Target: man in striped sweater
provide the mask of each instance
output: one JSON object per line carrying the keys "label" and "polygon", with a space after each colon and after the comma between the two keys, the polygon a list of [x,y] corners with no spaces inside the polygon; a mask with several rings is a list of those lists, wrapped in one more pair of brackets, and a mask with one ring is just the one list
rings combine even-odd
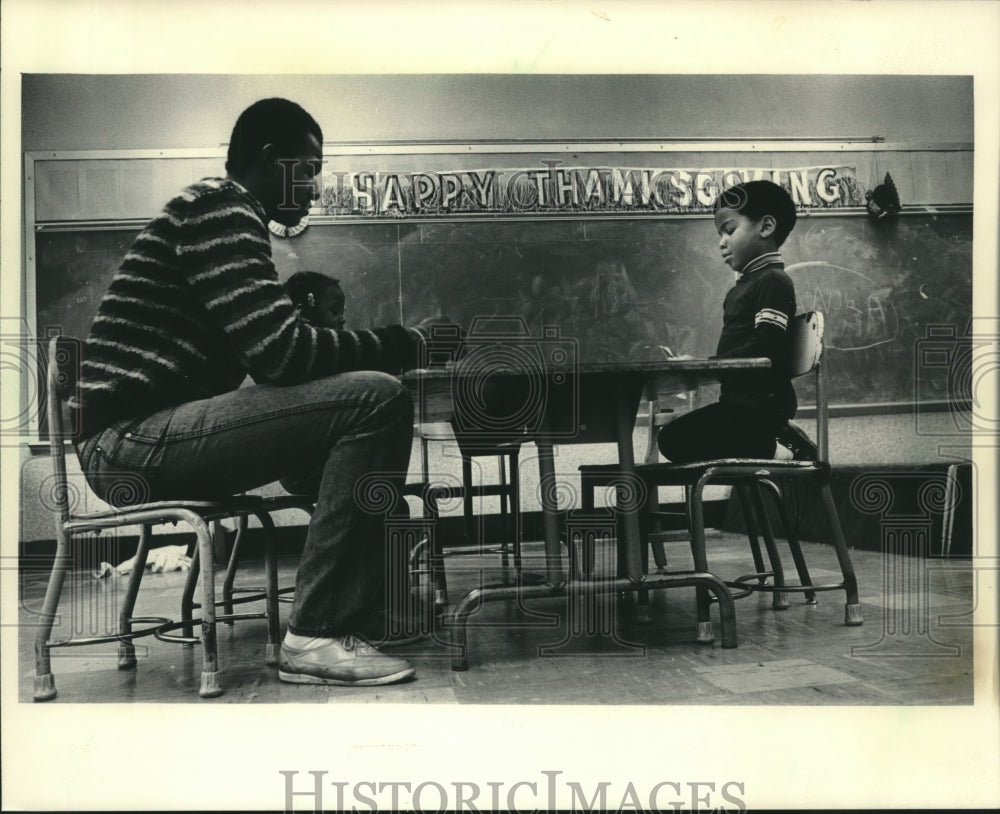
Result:
{"label": "man in striped sweater", "polygon": [[[394,375],[416,365],[424,334],[398,325],[361,332],[314,327],[298,318],[271,261],[268,221],[296,225],[318,195],[316,181],[322,162],[322,129],[299,105],[283,99],[265,99],[249,107],[238,117],[229,146],[225,177],[204,179],[182,190],[138,236],[103,298],[84,348],[78,408],[81,433],[77,447],[82,468],[96,493],[111,501],[121,496],[121,475],[144,486],[135,499],[208,499],[236,494],[277,480],[311,483],[317,498],[296,580],[296,593],[279,659],[279,678],[294,683],[381,685],[408,679],[415,671],[407,661],[383,654],[359,633],[381,628],[387,566],[383,517],[358,505],[354,487],[369,473],[392,473],[402,480],[408,468],[413,422],[412,399]],[[238,387],[248,373],[256,384]]]}

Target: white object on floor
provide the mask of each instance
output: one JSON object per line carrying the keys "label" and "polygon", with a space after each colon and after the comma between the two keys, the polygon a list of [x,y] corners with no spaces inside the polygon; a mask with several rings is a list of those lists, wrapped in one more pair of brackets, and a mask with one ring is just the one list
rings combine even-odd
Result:
{"label": "white object on floor", "polygon": [[[165,546],[153,549],[148,552],[145,566],[147,571],[154,573],[158,573],[170,571],[187,571],[191,565],[191,558],[186,555],[187,546],[181,545]],[[126,575],[134,571],[135,561],[135,556],[117,565],[115,570],[118,575]],[[99,571],[95,574],[98,578],[108,575],[105,570],[106,563],[102,563]]]}

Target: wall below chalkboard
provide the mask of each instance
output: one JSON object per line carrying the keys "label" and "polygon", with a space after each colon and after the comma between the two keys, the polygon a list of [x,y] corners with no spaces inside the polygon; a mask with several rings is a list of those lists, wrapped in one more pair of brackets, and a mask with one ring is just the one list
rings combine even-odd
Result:
{"label": "wall below chalkboard", "polygon": [[[720,259],[713,222],[703,215],[669,219],[649,218],[316,224],[294,238],[272,238],[272,250],[280,278],[307,268],[338,277],[347,293],[348,324],[360,328],[399,321],[411,325],[426,317],[443,315],[468,327],[478,317],[514,314],[524,319],[536,337],[547,327],[574,341],[581,362],[659,357],[658,345],[701,357],[713,353],[720,329],[722,300],[734,277]],[[821,310],[825,315],[831,405],[968,401],[970,383],[955,359],[971,349],[966,334],[972,314],[972,215],[920,213],[874,223],[859,215],[802,217],[782,251],[797,292],[799,310]],[[82,229],[39,231],[36,236],[36,336],[56,326],[68,335],[85,336],[104,291],[138,231]],[[943,353],[921,354],[930,334]],[[799,402],[809,404],[813,395],[802,386]]]}

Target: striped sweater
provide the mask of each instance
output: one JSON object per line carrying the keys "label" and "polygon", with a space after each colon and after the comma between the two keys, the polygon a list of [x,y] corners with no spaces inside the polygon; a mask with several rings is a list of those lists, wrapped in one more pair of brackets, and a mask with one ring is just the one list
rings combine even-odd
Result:
{"label": "striped sweater", "polygon": [[78,400],[73,404],[80,412],[81,439],[89,437],[121,419],[143,417],[161,409],[235,390],[248,373],[257,383],[294,384],[343,371],[365,369],[397,373],[416,364],[422,335],[399,325],[365,331],[340,331],[313,327],[298,319],[272,263],[266,214],[257,200],[239,184],[229,179],[205,179],[182,190],[139,235],[109,285],[84,346]]}
{"label": "striped sweater", "polygon": [[723,326],[716,352],[716,358],[768,357],[773,367],[766,373],[732,373],[723,378],[720,401],[753,405],[788,419],[793,417],[797,408],[797,399],[789,377],[789,345],[787,326],[797,310],[794,284],[785,271],[780,252],[771,252],[750,261],[737,276],[736,284],[726,293],[723,309]]}

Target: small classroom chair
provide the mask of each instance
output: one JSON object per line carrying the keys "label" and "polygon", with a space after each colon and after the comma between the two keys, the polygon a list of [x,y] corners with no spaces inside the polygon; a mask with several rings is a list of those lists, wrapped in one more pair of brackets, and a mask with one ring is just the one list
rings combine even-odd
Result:
{"label": "small classroom chair", "polygon": [[[266,663],[275,664],[280,643],[276,556],[270,511],[300,506],[301,500],[266,499],[259,496],[234,496],[221,500],[132,501],[142,497],[142,481],[125,473],[117,491],[121,499],[105,510],[86,513],[75,511],[82,491],[67,479],[66,448],[76,435],[66,401],[77,391],[81,342],[67,337],[53,336],[48,343],[46,388],[49,446],[53,472],[49,494],[54,515],[57,547],[35,636],[34,701],[49,701],[58,695],[51,666],[52,648],[119,642],[118,668],[134,669],[137,665],[133,640],[152,635],[164,641],[203,645],[203,660],[199,693],[201,697],[214,697],[223,693],[216,638],[216,622],[261,617],[267,620]],[[73,542],[81,534],[135,525],[141,529],[134,565],[120,610],[116,633],[52,641],[65,576],[73,569]],[[195,608],[192,598],[196,582],[200,582],[201,598],[200,636],[171,634],[180,627],[188,635],[196,621],[188,616],[177,622],[165,617],[139,617],[133,616],[155,525],[184,522],[195,532],[197,542],[181,608]],[[217,615],[215,593],[214,544],[222,532],[220,520],[231,518],[243,523],[248,516],[257,517],[265,533],[265,612],[259,613]],[[230,605],[262,598],[255,595],[229,599]]]}
{"label": "small classroom chair", "polygon": [[[243,552],[242,544],[247,534],[249,517],[244,514],[236,518],[235,536],[231,546],[226,570],[222,586],[222,605],[224,617],[219,619],[230,627],[239,617],[233,615],[233,605],[267,598],[267,586],[251,586],[235,584]],[[265,497],[261,499],[261,509],[270,514],[271,511],[296,508],[301,510],[311,517],[314,510],[314,502],[307,496],[290,494],[279,496]],[[190,620],[194,609],[200,606],[192,601],[198,571],[192,569],[182,597],[182,620]],[[293,602],[294,585],[276,589],[278,602]],[[268,653],[269,663],[273,655]],[[190,630],[185,630],[186,634],[190,635]]]}
{"label": "small classroom chair", "polygon": [[[479,542],[476,532],[474,497],[499,496],[501,521],[504,531],[500,552],[502,568],[507,569],[510,563],[508,543],[512,549],[515,569],[520,572],[522,566],[521,547],[519,457],[521,444],[517,441],[489,443],[470,440],[454,433],[453,428],[444,423],[418,424],[417,432],[421,445],[421,480],[406,484],[405,494],[421,498],[424,515],[436,526],[440,523],[439,501],[461,498],[463,502],[463,524],[465,541],[470,545]],[[436,607],[449,604],[444,562],[445,553],[440,535],[435,532],[426,546],[417,546],[411,554],[411,575],[429,574]],[[458,487],[435,482],[429,470],[429,442],[457,443],[462,461],[462,482]],[[476,483],[473,474],[473,459],[496,457],[499,474],[499,483]],[[427,564],[420,563],[424,557]]]}
{"label": "small classroom chair", "polygon": [[[774,592],[774,608],[784,608],[783,593],[804,592],[807,602],[815,602],[815,592],[841,590],[845,593],[845,624],[851,626],[863,624],[856,579],[848,549],[839,521],[830,486],[831,467],[828,461],[828,421],[827,388],[823,355],[823,315],[818,312],[808,312],[795,317],[789,325],[792,377],[797,378],[811,373],[815,377],[817,450],[815,460],[747,459],[735,458],[699,461],[685,464],[661,463],[639,465],[636,470],[647,486],[647,492],[653,502],[659,486],[684,486],[686,496],[686,515],[695,570],[708,571],[702,497],[704,489],[710,483],[734,486],[740,502],[754,554],[756,573],[740,576],[731,584],[752,591]],[[774,495],[780,509],[783,505],[779,483],[800,479],[817,485],[832,542],[841,572],[841,581],[828,584],[813,584],[793,528],[783,512],[779,512],[799,578],[796,584],[787,584],[761,497],[761,486]],[[712,641],[708,593],[698,589],[699,641]],[[771,571],[764,571],[755,536],[759,525],[771,563]]]}
{"label": "small classroom chair", "polygon": [[[484,375],[476,381],[475,406],[466,414],[470,406],[461,397],[454,401],[455,412],[448,422],[418,423],[422,455],[422,483],[407,484],[407,494],[422,496],[425,516],[438,522],[438,501],[462,498],[465,541],[470,544],[481,543],[475,531],[474,497],[499,496],[501,520],[505,531],[500,552],[502,568],[509,568],[508,544],[512,544],[515,569],[521,572],[520,488],[518,462],[522,440],[518,432],[506,427],[493,435],[488,427],[496,426],[490,421],[483,427],[478,420],[493,414],[498,396],[502,403],[510,395],[491,388],[487,367],[480,368],[485,358],[490,366],[503,363],[520,368],[526,363],[533,372],[533,356],[517,351],[531,335],[525,320],[517,315],[475,316],[466,334],[460,330],[455,354],[445,352],[440,361],[469,365]],[[457,444],[462,462],[462,481],[459,487],[436,482],[428,471],[428,444],[433,441]],[[435,601],[438,606],[449,604],[443,563],[444,553],[440,535],[434,534],[429,546],[415,550],[412,561],[418,561],[426,552]],[[472,459],[496,457],[499,468],[499,483],[476,483],[473,474]],[[513,342],[513,351],[503,351],[508,341]],[[450,326],[443,326],[451,339]],[[507,409],[501,409],[501,415],[508,417]]]}

